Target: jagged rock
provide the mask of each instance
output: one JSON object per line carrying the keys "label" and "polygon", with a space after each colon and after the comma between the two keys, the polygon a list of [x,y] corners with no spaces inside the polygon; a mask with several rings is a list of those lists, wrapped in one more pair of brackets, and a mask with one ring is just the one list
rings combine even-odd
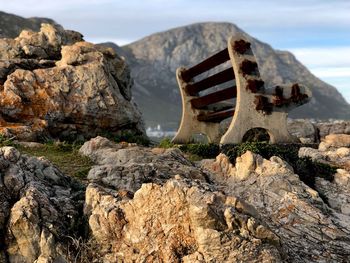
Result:
{"label": "jagged rock", "polygon": [[177,175],[188,178],[204,181],[206,180],[206,174],[197,169],[192,163],[185,158],[179,149],[167,149],[164,153],[158,154],[154,153],[151,149],[132,145],[126,148],[115,144],[102,137],[97,137],[85,143],[78,152],[86,156],[95,161],[96,165],[91,169],[88,175],[88,179],[92,182],[106,186],[112,187],[113,189],[126,190],[133,193],[140,188],[142,184],[151,182],[159,184],[163,183]]}
{"label": "jagged rock", "polygon": [[350,257],[350,229],[348,207],[348,186],[350,175],[344,170],[339,170],[335,177],[335,182],[327,182],[322,188],[322,181],[316,181],[317,188],[313,189],[304,184],[294,172],[290,165],[277,156],[267,160],[258,155],[248,152],[238,158],[234,167],[225,155],[221,154],[214,160],[204,160],[198,164],[201,168],[186,160],[178,149],[153,149],[130,146],[124,147],[116,146],[102,137],[87,142],[80,151],[98,161],[87,177],[91,180],[86,192],[85,214],[88,215],[92,238],[96,239],[101,248],[103,259],[107,262],[123,261],[166,262],[290,262],[347,262]]}
{"label": "jagged rock", "polygon": [[0,11],[0,38],[4,38],[5,37],[10,38],[14,38],[18,36],[23,29],[30,29],[34,31],[38,31],[40,29],[40,25],[43,23],[47,23],[57,25],[52,19],[47,18],[33,17],[29,18],[25,18],[11,14]]}
{"label": "jagged rock", "polygon": [[12,147],[1,147],[0,152],[0,254],[0,261],[6,263],[14,263],[21,262],[25,263],[42,262],[71,262],[68,256],[69,239],[78,233],[74,226],[80,223],[82,211],[82,186],[63,174],[55,167],[45,159],[30,157],[22,154]]}
{"label": "jagged rock", "polygon": [[19,139],[31,141],[49,137],[65,139],[78,139],[89,138],[108,131],[111,135],[126,132],[143,135],[144,129],[140,113],[131,98],[131,91],[132,81],[128,67],[125,62],[111,49],[98,46],[82,41],[81,34],[73,31],[65,30],[61,27],[43,23],[40,32],[23,31],[16,39],[0,39],[0,58],[4,59],[0,63],[0,115],[0,132],[7,136],[15,136]]}
{"label": "jagged rock", "polygon": [[298,138],[303,143],[312,143],[319,142],[320,138],[319,132],[318,129],[315,124],[313,124],[310,120],[304,119],[288,119],[287,125],[289,133],[292,135]]}
{"label": "jagged rock", "polygon": [[104,261],[109,262],[114,262],[118,260],[125,262],[274,262],[280,261],[281,256],[278,250],[279,244],[279,238],[259,221],[243,211],[238,212],[239,206],[236,198],[224,195],[208,187],[190,181],[171,179],[163,185],[153,184],[145,184],[137,191],[132,199],[122,197],[116,190],[106,189],[91,183],[87,189],[85,211],[89,217],[89,222],[93,235],[101,245],[101,249],[105,252]]}
{"label": "jagged rock", "polygon": [[318,128],[320,131],[320,136],[323,137],[330,134],[350,134],[350,121],[343,121],[339,120],[337,121],[321,122],[316,124]]}
{"label": "jagged rock", "polygon": [[[247,151],[240,159],[245,161],[245,172],[250,175],[242,178],[240,172],[232,175],[236,180],[228,180],[226,185],[222,186],[226,194],[237,195],[256,210],[256,216],[263,222],[279,237],[282,249],[286,256],[285,261],[302,262],[347,262],[350,258],[350,231],[349,216],[347,212],[348,196],[348,188],[345,184],[343,190],[338,190],[336,183],[326,182],[334,187],[327,192],[323,191],[328,187],[323,188],[319,192],[326,195],[332,193],[334,198],[347,194],[339,200],[339,204],[333,205],[334,210],[327,206],[320,197],[319,193],[304,184],[287,164],[278,157],[273,157],[269,160],[265,160],[260,156]],[[210,168],[207,163],[206,168]]]}
{"label": "jagged rock", "polygon": [[331,134],[327,135],[319,145],[318,149],[316,149],[305,147],[300,148],[298,153],[299,157],[310,157],[314,161],[316,161],[330,164],[330,165],[345,169],[350,171],[350,135],[342,134]]}

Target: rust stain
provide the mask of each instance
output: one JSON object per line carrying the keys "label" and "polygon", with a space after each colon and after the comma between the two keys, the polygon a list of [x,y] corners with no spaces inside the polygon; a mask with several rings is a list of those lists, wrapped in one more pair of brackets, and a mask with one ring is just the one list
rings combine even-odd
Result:
{"label": "rust stain", "polygon": [[256,93],[262,90],[262,89],[264,85],[264,81],[260,80],[252,79],[253,80],[248,80],[247,83],[246,89],[252,92],[252,93]]}
{"label": "rust stain", "polygon": [[240,65],[240,72],[244,75],[242,76],[251,75],[256,75],[258,71],[258,66],[256,62],[248,60],[244,60]]}
{"label": "rust stain", "polygon": [[254,104],[256,105],[256,110],[265,112],[266,114],[270,114],[272,112],[273,108],[273,104],[269,102],[268,98],[264,96],[260,95],[256,95],[258,96],[255,96]]}
{"label": "rust stain", "polygon": [[249,50],[250,50],[251,45],[250,43],[245,41],[246,40],[240,39],[242,40],[236,41],[235,40],[234,44],[233,48],[236,52],[240,54],[244,54]]}

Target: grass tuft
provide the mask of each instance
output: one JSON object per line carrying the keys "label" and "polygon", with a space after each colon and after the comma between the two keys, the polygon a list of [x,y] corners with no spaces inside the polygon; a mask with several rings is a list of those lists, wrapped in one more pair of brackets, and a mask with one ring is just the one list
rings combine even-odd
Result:
{"label": "grass tuft", "polygon": [[31,148],[18,145],[15,147],[21,152],[33,156],[39,157],[43,156],[54,164],[65,174],[76,178],[81,180],[85,180],[89,171],[94,163],[87,157],[80,155],[78,151],[81,146],[76,144],[60,143],[57,144],[53,143],[47,143],[40,147],[35,147]]}

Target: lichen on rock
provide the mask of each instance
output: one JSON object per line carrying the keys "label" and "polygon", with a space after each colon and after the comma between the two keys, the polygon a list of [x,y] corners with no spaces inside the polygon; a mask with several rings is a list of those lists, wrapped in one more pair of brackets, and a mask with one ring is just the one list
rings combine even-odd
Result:
{"label": "lichen on rock", "polygon": [[63,29],[59,26],[43,24],[39,32],[24,31],[15,39],[0,39],[0,100],[0,133],[6,136],[15,136],[19,139],[33,141],[45,138],[56,138],[69,140],[89,138],[107,132],[111,135],[116,135],[122,132],[130,132],[141,135],[145,134],[141,115],[131,97],[131,89],[133,82],[130,76],[130,71],[125,61],[111,49],[84,42],[80,33]]}

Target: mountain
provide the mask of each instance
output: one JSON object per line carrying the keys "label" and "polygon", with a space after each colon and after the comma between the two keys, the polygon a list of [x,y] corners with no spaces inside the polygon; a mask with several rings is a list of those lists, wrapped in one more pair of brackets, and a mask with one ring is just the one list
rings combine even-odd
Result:
{"label": "mountain", "polygon": [[[120,47],[113,43],[102,43],[108,46],[114,48],[118,54],[124,57],[130,66],[134,80],[133,95],[144,117],[147,126],[153,126],[160,124],[167,129],[178,129],[181,113],[181,99],[175,76],[176,68],[180,66],[190,67],[216,52],[226,47],[229,36],[236,34],[242,34],[252,42],[253,49],[258,61],[261,74],[268,86],[289,82],[298,82],[311,88],[313,92],[313,98],[311,102],[294,110],[290,113],[291,117],[300,117],[324,119],[332,118],[339,119],[350,119],[350,106],[336,89],[336,88],[322,81],[315,76],[290,53],[285,51],[274,50],[271,46],[256,39],[244,32],[235,25],[228,23],[198,23],[157,33],[125,46]],[[14,15],[0,12],[0,37],[16,37],[22,29],[28,29],[39,31],[41,22],[55,24],[53,20],[45,18],[24,18]]]}
{"label": "mountain", "polygon": [[227,40],[231,35],[241,34],[250,40],[259,65],[260,71],[265,82],[270,86],[291,82],[297,82],[310,87],[313,93],[313,98],[310,103],[296,109],[290,113],[291,117],[302,117],[324,119],[332,118],[341,119],[350,119],[350,106],[336,89],[336,88],[322,81],[315,76],[289,52],[274,50],[271,46],[256,39],[244,32],[234,24],[226,23],[198,23],[151,35],[133,43],[122,47],[124,54],[130,65],[135,83],[133,93],[134,97],[144,116],[147,125],[155,125],[159,123],[168,128],[177,129],[181,114],[181,99],[175,76],[176,68],[180,66],[190,67],[227,46]]}
{"label": "mountain", "polygon": [[3,12],[0,11],[0,38],[14,38],[18,36],[20,32],[24,29],[29,29],[35,31],[39,31],[41,23],[57,24],[51,19],[35,17],[31,18],[24,18],[16,15],[10,14]]}

